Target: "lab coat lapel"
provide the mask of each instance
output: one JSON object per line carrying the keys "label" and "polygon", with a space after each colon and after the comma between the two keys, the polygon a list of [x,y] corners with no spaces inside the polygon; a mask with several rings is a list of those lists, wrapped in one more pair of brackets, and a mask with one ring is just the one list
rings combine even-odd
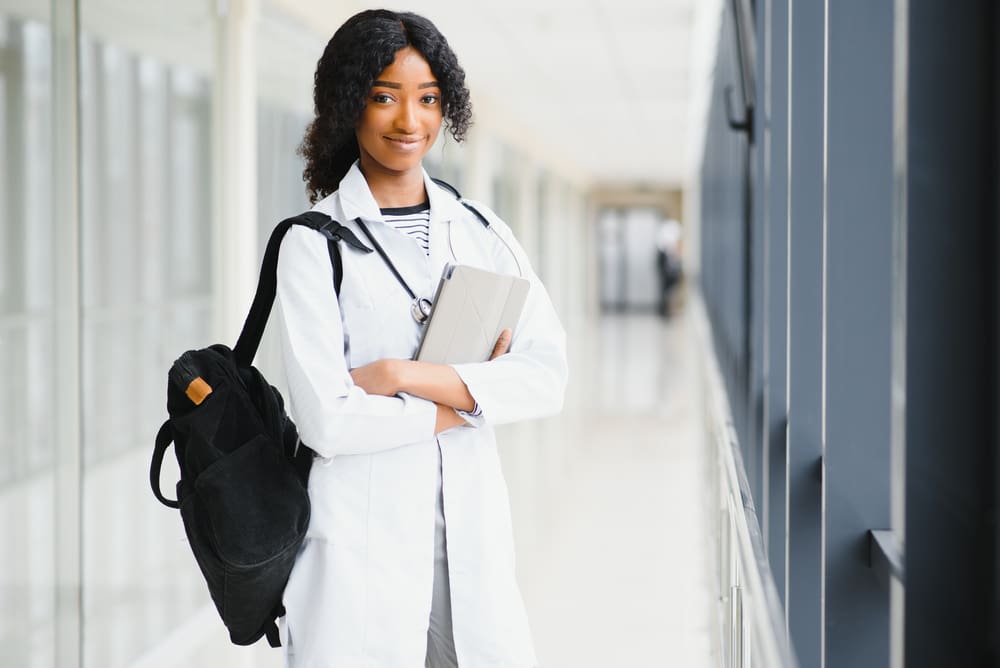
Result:
{"label": "lab coat lapel", "polygon": [[367,221],[383,221],[379,207],[373,196],[363,175],[360,170],[359,163],[355,162],[341,181],[338,189],[341,207],[348,221],[339,221],[345,224],[357,218]]}

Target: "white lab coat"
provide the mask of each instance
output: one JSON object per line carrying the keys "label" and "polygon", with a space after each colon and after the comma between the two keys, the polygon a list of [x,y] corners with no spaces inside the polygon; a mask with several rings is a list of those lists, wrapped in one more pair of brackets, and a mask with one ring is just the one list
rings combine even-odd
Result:
{"label": "white lab coat", "polygon": [[476,204],[498,234],[488,230],[449,193],[424,176],[431,208],[429,258],[415,240],[386,225],[356,163],[333,193],[314,207],[350,228],[365,245],[370,245],[353,220],[361,217],[418,296],[432,297],[444,266],[450,261],[518,275],[518,263],[532,286],[508,354],[489,362],[454,365],[481,409],[481,416],[435,437],[436,408],[432,402],[412,396],[383,397],[368,394],[353,383],[348,370],[382,358],[413,358],[422,331],[410,314],[411,300],[377,253],[364,254],[342,243],[343,278],[339,304],[332,283],[326,240],[313,230],[294,225],[281,245],[278,268],[278,302],[282,318],[282,345],[290,395],[290,409],[303,442],[317,452],[309,483],[312,514],[307,537],[286,587],[284,638],[289,665],[298,668],[418,668],[424,665],[432,589],[438,448],[441,455],[454,635],[457,657],[462,668],[528,668],[537,664],[524,606],[516,583],[508,495],[498,456],[493,425],[554,414],[561,409],[567,377],[564,331],[546,292],[508,227],[484,206]]}

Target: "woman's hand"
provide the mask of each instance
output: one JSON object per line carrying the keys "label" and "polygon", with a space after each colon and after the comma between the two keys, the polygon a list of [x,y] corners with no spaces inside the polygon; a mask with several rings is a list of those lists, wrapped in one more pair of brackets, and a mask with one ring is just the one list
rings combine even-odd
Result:
{"label": "woman's hand", "polygon": [[501,333],[489,358],[490,362],[491,361],[502,355],[507,353],[509,350],[512,338],[512,330],[509,328],[505,328]]}
{"label": "woman's hand", "polygon": [[[435,432],[437,434],[452,428],[466,424],[465,419],[458,414],[455,408],[437,402],[437,418]],[[512,332],[509,328],[503,330],[500,335],[489,358],[490,362],[508,352],[512,337]],[[462,382],[461,387],[464,393],[462,397],[463,403],[467,399],[473,399]],[[467,407],[462,410],[472,410]]]}
{"label": "woman's hand", "polygon": [[394,396],[400,392],[400,365],[407,362],[403,360],[382,359],[351,370],[350,374],[355,384],[360,387],[368,394],[387,396]]}

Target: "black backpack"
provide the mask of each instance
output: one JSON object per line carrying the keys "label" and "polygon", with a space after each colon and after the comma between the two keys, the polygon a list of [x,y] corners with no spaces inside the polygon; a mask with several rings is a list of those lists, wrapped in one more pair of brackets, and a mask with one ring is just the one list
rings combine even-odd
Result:
{"label": "black backpack", "polygon": [[[232,350],[221,344],[186,352],[173,363],[168,375],[167,408],[170,416],[157,433],[149,478],[155,497],[170,508],[179,508],[190,546],[233,643],[248,646],[266,635],[272,647],[280,645],[275,620],[284,614],[282,594],[309,524],[310,512],[307,484],[313,451],[299,442],[296,427],[287,415],[281,395],[252,364],[276,295],[276,269],[280,242],[291,225],[304,225],[327,236],[335,289],[339,295],[342,272],[339,240],[370,253],[348,229],[321,213],[311,212],[280,222],[271,235],[264,254],[257,291],[237,343]],[[162,458],[173,441],[180,470],[175,501],[164,498],[159,487]]]}

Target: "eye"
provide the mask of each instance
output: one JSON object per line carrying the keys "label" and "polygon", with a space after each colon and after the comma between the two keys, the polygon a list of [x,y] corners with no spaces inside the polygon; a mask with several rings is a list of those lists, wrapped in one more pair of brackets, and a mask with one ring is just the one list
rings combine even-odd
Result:
{"label": "eye", "polygon": [[371,98],[373,102],[381,104],[386,104],[392,102],[393,100],[391,96],[387,94],[383,93],[375,93]]}
{"label": "eye", "polygon": [[438,103],[440,99],[438,95],[434,94],[429,94],[422,97],[421,100],[424,104],[433,105]]}

